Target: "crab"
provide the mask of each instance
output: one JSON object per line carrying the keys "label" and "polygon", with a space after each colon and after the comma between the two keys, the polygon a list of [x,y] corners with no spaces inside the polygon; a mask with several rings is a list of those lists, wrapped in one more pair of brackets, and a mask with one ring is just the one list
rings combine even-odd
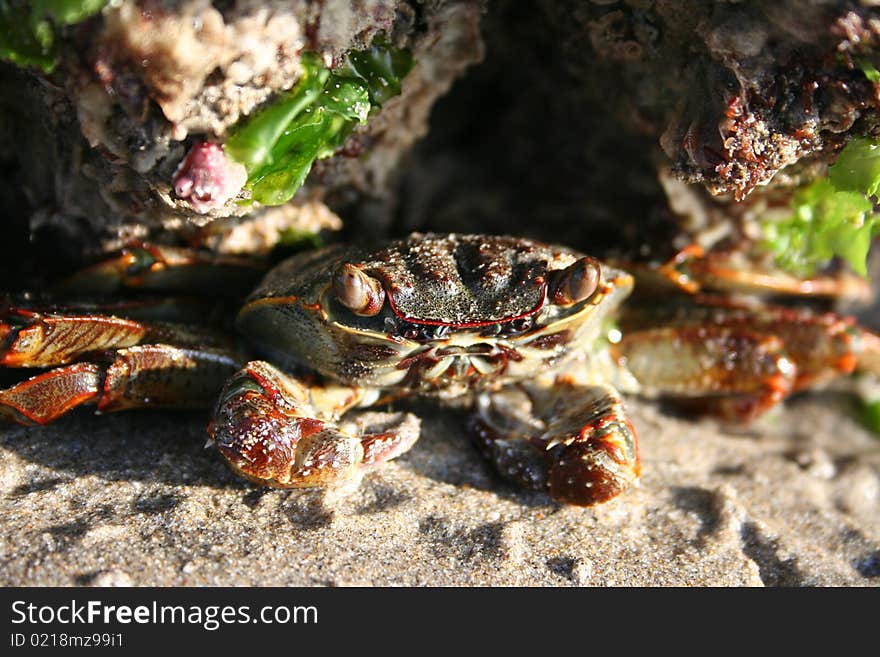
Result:
{"label": "crab", "polygon": [[[146,406],[205,406],[220,391],[207,434],[233,470],[252,482],[274,487],[328,486],[351,480],[409,450],[418,438],[421,422],[412,412],[364,410],[415,395],[471,408],[474,442],[503,477],[548,494],[558,502],[585,506],[609,501],[639,481],[641,469],[637,439],[620,391],[680,399],[732,421],[750,421],[790,394],[862,367],[880,372],[880,338],[850,319],[833,314],[735,302],[705,296],[696,301],[665,296],[652,309],[621,304],[635,286],[632,274],[575,250],[521,238],[456,234],[415,234],[371,249],[341,244],[297,255],[272,269],[249,297],[237,315],[236,328],[262,360],[244,361],[234,343],[210,330],[138,318],[130,305],[99,309],[9,305],[0,317],[0,365],[54,368],[0,392],[0,415],[22,424],[46,424],[81,404],[96,404],[99,412]],[[194,264],[165,250],[143,247],[97,270],[101,277],[112,271],[129,285],[152,273],[166,278],[174,263]]]}

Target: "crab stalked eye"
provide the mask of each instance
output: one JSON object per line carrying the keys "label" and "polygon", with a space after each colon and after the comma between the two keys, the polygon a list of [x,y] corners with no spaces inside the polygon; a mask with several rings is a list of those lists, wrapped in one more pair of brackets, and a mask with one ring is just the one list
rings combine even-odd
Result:
{"label": "crab stalked eye", "polygon": [[339,302],[356,314],[362,316],[373,316],[379,313],[384,303],[385,297],[385,292],[380,282],[349,263],[344,263],[334,276],[332,283],[334,293]]}
{"label": "crab stalked eye", "polygon": [[565,306],[571,305],[587,299],[594,294],[599,285],[601,276],[598,263],[590,258],[582,258],[566,268],[551,273],[550,298],[554,304]]}

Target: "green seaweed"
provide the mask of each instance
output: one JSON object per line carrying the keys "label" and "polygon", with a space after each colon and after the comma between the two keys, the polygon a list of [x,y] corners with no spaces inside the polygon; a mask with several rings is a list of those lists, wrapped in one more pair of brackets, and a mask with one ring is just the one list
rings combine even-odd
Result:
{"label": "green seaweed", "polygon": [[303,184],[315,160],[333,155],[358,124],[365,124],[372,110],[400,92],[402,80],[412,67],[412,59],[407,51],[390,48],[379,40],[369,50],[352,52],[342,66],[332,71],[326,68],[315,53],[302,54],[303,74],[295,87],[268,106],[253,114],[232,130],[224,145],[227,155],[244,166],[249,174],[245,189],[250,190],[252,199],[265,205],[280,205],[291,199]]}
{"label": "green seaweed", "polygon": [[858,62],[859,67],[862,71],[868,80],[874,83],[880,82],[880,72],[870,61],[863,59]]}
{"label": "green seaweed", "polygon": [[108,0],[36,0],[29,2],[13,0],[0,0],[0,59],[5,59],[20,66],[36,66],[49,74],[57,64],[57,33],[61,27],[77,23],[100,11]]}
{"label": "green seaweed", "polygon": [[777,264],[784,269],[798,275],[811,275],[837,257],[849,263],[853,270],[863,276],[867,276],[866,261],[873,237],[880,231],[879,216],[875,210],[880,184],[880,141],[869,138],[858,138],[852,140],[840,153],[835,163],[829,167],[829,177],[815,180],[797,191],[793,197],[791,205],[792,214],[780,221],[764,221],[763,226],[766,247],[774,254]]}
{"label": "green seaweed", "polygon": [[348,71],[349,77],[360,78],[366,82],[372,105],[380,106],[391,98],[400,94],[402,79],[407,75],[414,65],[413,58],[407,50],[388,47],[383,39],[378,38],[369,50],[351,52],[343,65],[336,73],[344,75]]}
{"label": "green seaweed", "polygon": [[880,434],[880,400],[875,400],[862,403],[861,418],[864,425],[875,433]]}

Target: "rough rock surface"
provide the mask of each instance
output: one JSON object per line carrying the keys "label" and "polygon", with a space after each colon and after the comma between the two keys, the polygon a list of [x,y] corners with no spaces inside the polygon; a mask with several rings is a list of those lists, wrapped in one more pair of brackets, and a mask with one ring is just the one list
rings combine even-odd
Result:
{"label": "rough rock surface", "polygon": [[329,67],[340,64],[347,52],[368,47],[379,33],[412,53],[416,64],[403,84],[402,91],[350,137],[346,150],[315,167],[304,195],[326,196],[334,209],[357,200],[385,198],[400,158],[426,130],[431,107],[465,69],[483,56],[478,24],[486,3],[455,0],[425,3],[394,0],[255,1],[213,4],[208,0],[130,0],[109,4],[102,12],[65,31],[59,65],[49,76],[36,75],[0,62],[0,195],[22,189],[24,197],[11,214],[24,214],[32,235],[46,230],[65,236],[59,241],[81,256],[133,239],[158,239],[160,232],[192,235],[212,219],[267,212],[264,208],[228,199],[220,207],[198,208],[173,193],[174,172],[194,143],[204,140],[222,143],[231,127],[293,86],[302,75],[301,52],[316,52]]}
{"label": "rough rock surface", "polygon": [[875,65],[880,19],[872,2],[782,0],[770,3],[691,0],[611,0],[588,3],[545,3],[568,58],[567,67],[586,84],[610,93],[617,112],[636,132],[662,134],[659,140],[677,175],[691,182],[701,182],[715,193],[733,192],[740,200],[759,185],[768,183],[779,170],[802,159],[839,149],[849,133],[864,134],[877,126],[878,95],[867,71]]}
{"label": "rough rock surface", "polygon": [[496,479],[465,436],[463,415],[422,409],[428,416],[423,437],[408,454],[364,478],[358,489],[329,492],[262,490],[234,477],[214,452],[204,450],[204,416],[134,413],[103,417],[77,414],[49,429],[5,428],[0,436],[0,584],[5,585],[665,585],[880,585],[880,441],[852,421],[844,398],[826,394],[802,397],[748,431],[725,432],[710,422],[673,418],[652,403],[629,400],[640,435],[645,472],[640,487],[603,506],[587,509],[555,505],[546,495],[520,491]]}

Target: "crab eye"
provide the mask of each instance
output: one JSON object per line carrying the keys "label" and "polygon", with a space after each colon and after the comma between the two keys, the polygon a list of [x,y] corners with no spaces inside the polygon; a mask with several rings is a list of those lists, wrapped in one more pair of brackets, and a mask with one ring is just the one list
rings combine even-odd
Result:
{"label": "crab eye", "polygon": [[373,316],[379,313],[384,303],[385,297],[385,292],[380,282],[369,276],[352,264],[344,263],[334,276],[332,283],[334,293],[339,302],[356,314],[362,316]]}
{"label": "crab eye", "polygon": [[554,304],[565,306],[571,305],[589,298],[598,288],[601,276],[598,264],[595,260],[588,258],[582,258],[564,269],[552,272],[550,295]]}

